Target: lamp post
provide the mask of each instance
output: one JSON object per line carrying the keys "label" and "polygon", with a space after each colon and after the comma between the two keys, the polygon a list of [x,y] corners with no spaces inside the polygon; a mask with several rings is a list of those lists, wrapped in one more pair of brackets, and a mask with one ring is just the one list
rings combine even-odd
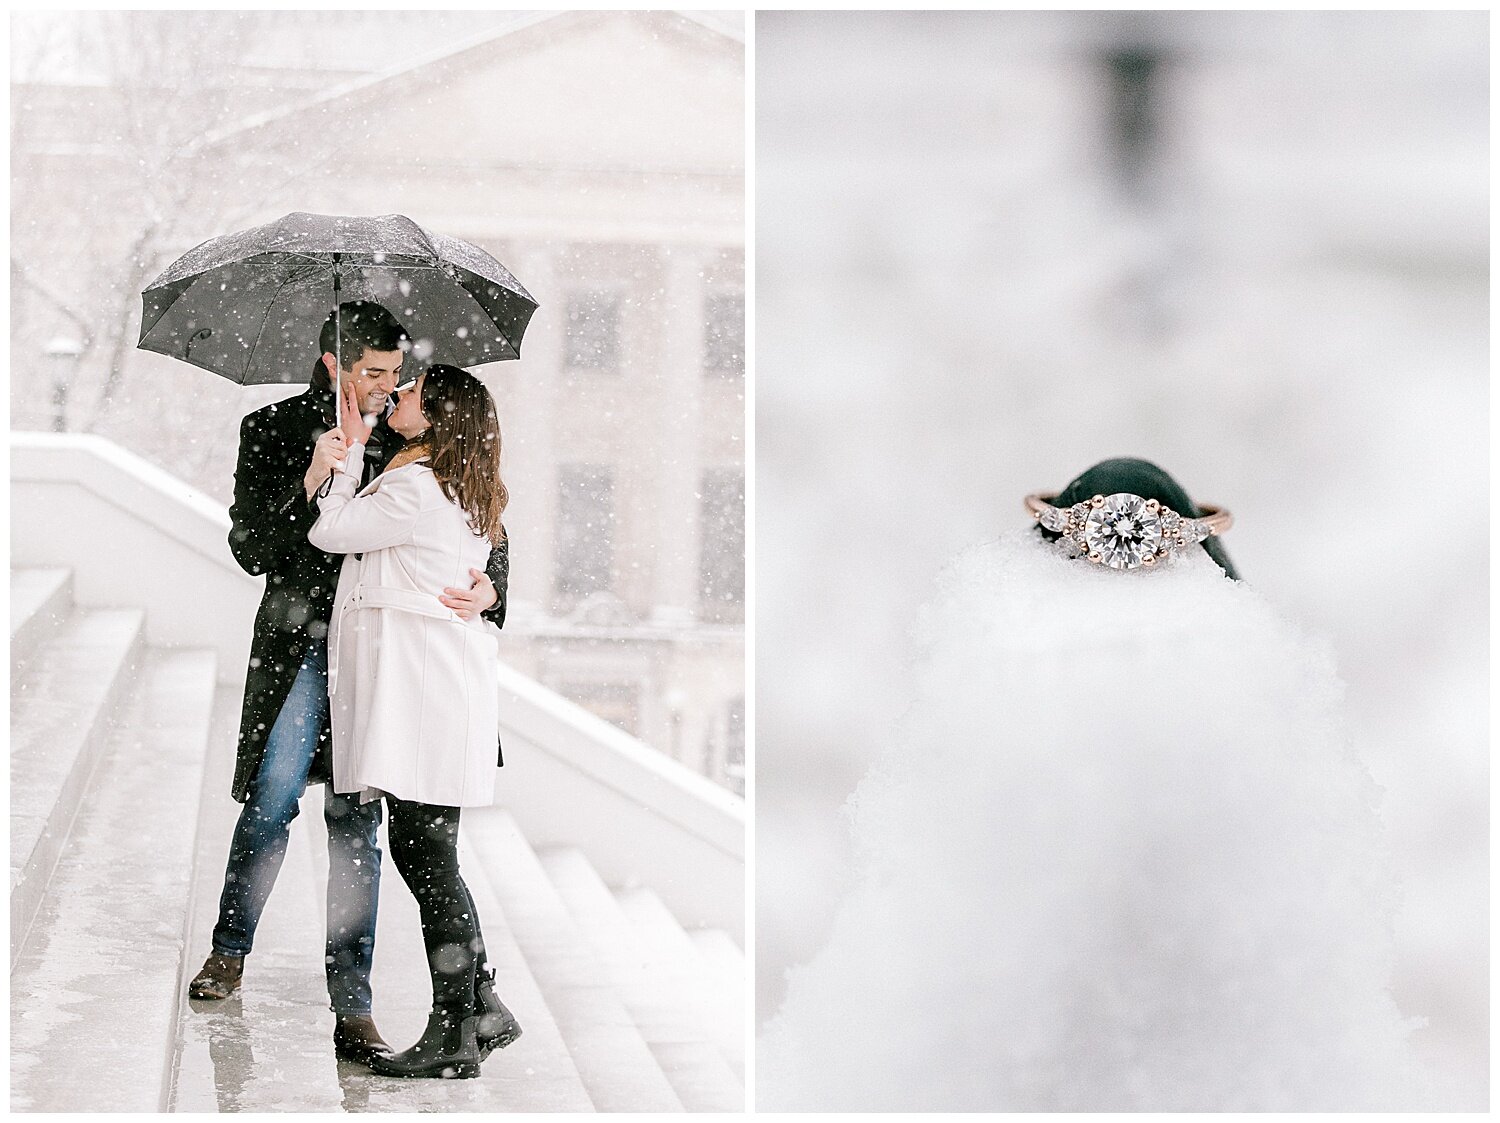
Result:
{"label": "lamp post", "polygon": [[669,724],[670,754],[673,759],[683,763],[683,722],[684,712],[689,701],[687,694],[679,687],[674,686],[666,691],[662,698],[666,711]]}
{"label": "lamp post", "polygon": [[54,410],[52,429],[56,432],[67,432],[66,410],[69,387],[76,373],[76,365],[84,349],[83,344],[70,335],[55,336],[43,349],[48,361],[46,365],[52,375],[53,387],[52,399]]}

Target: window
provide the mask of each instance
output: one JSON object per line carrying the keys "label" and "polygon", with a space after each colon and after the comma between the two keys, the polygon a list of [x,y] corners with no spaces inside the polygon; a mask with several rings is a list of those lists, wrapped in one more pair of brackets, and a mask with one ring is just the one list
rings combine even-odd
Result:
{"label": "window", "polygon": [[608,465],[572,464],[559,467],[558,490],[559,497],[554,578],[554,589],[560,595],[579,596],[610,588],[613,559],[613,471]]}
{"label": "window", "polygon": [[745,368],[745,303],[743,293],[714,293],[706,298],[705,315],[704,376],[728,379],[743,377]]}
{"label": "window", "polygon": [[631,683],[570,682],[559,684],[558,692],[632,736],[639,736],[639,687]]}
{"label": "window", "polygon": [[700,608],[705,619],[722,620],[742,619],[745,592],[744,476],[741,467],[705,470],[702,482],[699,525],[701,529],[699,580]]}
{"label": "window", "polygon": [[619,294],[608,290],[574,290],[567,298],[566,339],[565,355],[567,367],[613,371],[619,366],[621,301]]}
{"label": "window", "polygon": [[742,797],[745,793],[746,761],[745,756],[745,700],[742,696],[731,699],[728,706],[726,721],[725,785]]}

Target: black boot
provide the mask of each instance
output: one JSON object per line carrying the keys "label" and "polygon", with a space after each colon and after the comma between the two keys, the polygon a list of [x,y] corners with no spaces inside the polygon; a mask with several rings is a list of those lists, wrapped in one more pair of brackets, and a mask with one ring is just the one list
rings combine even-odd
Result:
{"label": "black boot", "polygon": [[494,988],[495,974],[493,970],[476,972],[474,1010],[478,1017],[476,1035],[480,1061],[484,1060],[496,1049],[506,1047],[520,1036],[522,1031],[518,1022],[497,996]]}
{"label": "black boot", "polygon": [[425,1030],[418,1042],[405,1051],[390,1056],[378,1055],[370,1057],[369,1066],[376,1073],[393,1077],[462,1079],[479,1077],[480,1062],[476,1033],[479,1018],[475,1015],[464,1016],[461,1011],[439,1007],[432,1010]]}

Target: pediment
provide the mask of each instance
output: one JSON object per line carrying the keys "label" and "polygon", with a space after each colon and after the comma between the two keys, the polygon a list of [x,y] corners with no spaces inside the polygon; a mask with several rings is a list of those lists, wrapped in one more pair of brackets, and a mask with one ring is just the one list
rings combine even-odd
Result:
{"label": "pediment", "polygon": [[[740,174],[744,164],[744,97],[743,46],[737,40],[671,12],[570,12],[548,17],[308,105],[253,126],[253,132],[279,133],[300,148],[313,140],[346,155],[345,162],[421,163],[433,168],[497,167],[718,174]],[[232,145],[232,133],[217,142]]]}

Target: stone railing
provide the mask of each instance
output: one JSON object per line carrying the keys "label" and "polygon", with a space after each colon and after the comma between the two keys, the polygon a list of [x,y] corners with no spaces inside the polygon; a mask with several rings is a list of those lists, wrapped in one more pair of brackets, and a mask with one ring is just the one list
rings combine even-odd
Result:
{"label": "stone railing", "polygon": [[[148,642],[158,646],[213,648],[224,682],[242,681],[262,581],[241,571],[227,548],[230,523],[225,507],[110,441],[81,434],[12,433],[12,565],[71,568],[75,599],[81,606],[136,606],[146,611]],[[739,799],[524,675],[501,669],[501,739],[507,759],[498,781],[499,801],[514,815],[533,846],[576,845],[614,885],[638,882],[658,892],[684,924],[721,927],[738,936],[743,933],[745,810]]]}

